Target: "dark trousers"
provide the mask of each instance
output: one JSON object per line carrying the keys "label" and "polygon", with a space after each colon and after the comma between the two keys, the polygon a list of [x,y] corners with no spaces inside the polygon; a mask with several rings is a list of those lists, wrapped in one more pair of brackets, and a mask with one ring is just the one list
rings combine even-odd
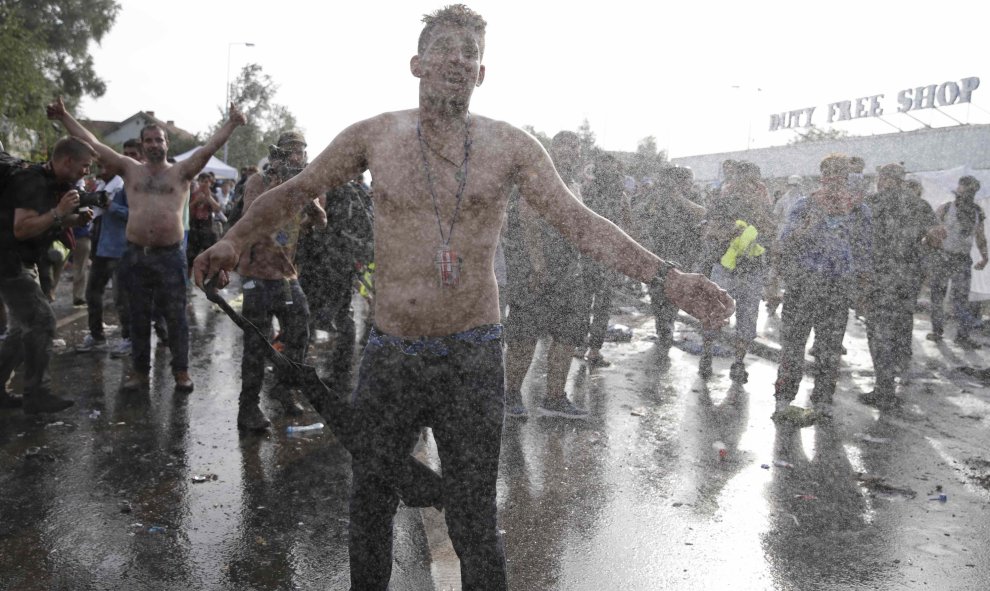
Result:
{"label": "dark trousers", "polygon": [[815,341],[818,352],[814,369],[814,389],[811,397],[813,402],[831,402],[836,386],[841,355],[842,339],[848,319],[850,300],[847,284],[842,280],[814,274],[809,274],[787,281],[782,310],[782,344],[777,380],[775,386],[775,398],[789,402],[796,397],[804,371],[805,348],[812,328],[815,332]]}
{"label": "dark trousers", "polygon": [[590,320],[588,332],[588,348],[596,350],[602,348],[611,312],[612,288],[617,282],[617,275],[595,264],[586,260],[582,261],[585,290],[589,297],[590,315]]}
{"label": "dark trousers", "polygon": [[969,304],[969,294],[971,283],[973,262],[969,254],[950,253],[942,251],[933,256],[930,282],[931,286],[931,302],[932,308],[931,317],[933,334],[943,335],[945,316],[943,303],[951,281],[950,298],[954,316],[958,319],[957,338],[967,338],[970,330],[975,324],[976,318]]}
{"label": "dark trousers", "polygon": [[[281,333],[279,341],[285,345],[283,353],[291,359],[301,363],[305,361],[309,338],[309,311],[306,297],[296,279],[269,280],[243,277],[242,289],[244,295],[242,313],[245,318],[266,333],[270,331],[273,317],[278,319]],[[260,336],[249,330],[244,332],[244,342],[242,360],[242,384],[240,398],[240,404],[257,404],[264,379],[268,345]],[[291,387],[293,383],[292,376],[278,375],[279,388]]]}
{"label": "dark trousers", "polygon": [[651,303],[651,307],[655,320],[655,324],[658,340],[661,344],[669,346],[673,340],[673,336],[674,322],[677,317],[679,309],[674,305],[666,300],[665,296],[662,292],[658,292],[651,287],[649,292]]}
{"label": "dark trousers", "polygon": [[127,300],[128,289],[121,289],[120,278],[116,276],[120,259],[96,256],[92,260],[92,264],[89,271],[86,287],[86,296],[88,315],[89,330],[94,339],[104,339],[103,322],[103,300],[107,284],[114,277],[114,301],[121,328],[121,338],[130,339],[130,315]]}
{"label": "dark trousers", "polygon": [[910,360],[913,329],[913,316],[921,283],[920,275],[909,273],[901,273],[894,275],[878,274],[874,276],[875,291],[870,300],[867,315],[867,330],[868,342],[875,372],[875,386],[878,391],[892,394],[895,388],[895,380],[901,370],[906,368]]}
{"label": "dark trousers", "polygon": [[507,589],[504,551],[496,520],[496,487],[504,406],[504,384],[501,337],[483,342],[461,342],[456,336],[405,341],[411,348],[383,342],[378,333],[372,332],[359,369],[359,381],[352,400],[355,424],[361,425],[352,450],[352,486],[350,506],[350,569],[352,590],[386,590],[391,575],[393,522],[399,499],[391,480],[412,449],[422,425],[432,427],[441,462],[445,516],[451,540],[460,560],[462,587],[465,591]]}
{"label": "dark trousers", "polygon": [[174,373],[188,369],[189,333],[187,313],[186,274],[186,264],[184,252],[180,246],[153,248],[145,248],[130,243],[120,265],[119,278],[129,292],[133,367],[140,373],[149,373],[151,351],[150,340],[153,311],[164,314],[169,335],[169,347],[171,351],[171,365]]}
{"label": "dark trousers", "polygon": [[24,267],[16,276],[0,277],[0,294],[9,311],[9,322],[8,336],[0,345],[0,390],[2,390],[15,369],[24,362],[24,393],[27,397],[48,394],[50,387],[49,365],[56,325],[55,315],[47,297],[40,287],[37,269]]}

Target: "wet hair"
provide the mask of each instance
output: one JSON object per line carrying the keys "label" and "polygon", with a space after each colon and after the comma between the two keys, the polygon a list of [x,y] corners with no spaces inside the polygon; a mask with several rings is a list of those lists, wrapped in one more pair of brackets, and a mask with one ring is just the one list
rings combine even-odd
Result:
{"label": "wet hair", "polygon": [[849,159],[845,154],[830,154],[823,159],[820,164],[820,171],[822,176],[848,175],[850,168]]}
{"label": "wet hair", "polygon": [[693,183],[694,179],[692,170],[688,167],[674,166],[669,166],[660,170],[658,176],[658,184],[665,186],[675,186],[681,183],[686,182]]}
{"label": "wet hair", "polygon": [[921,182],[916,179],[910,179],[905,182],[904,187],[906,190],[920,197],[923,193],[923,186]]}
{"label": "wet hair", "polygon": [[761,176],[761,170],[757,164],[747,161],[740,161],[736,167],[736,172],[737,176],[742,178],[759,179]]}
{"label": "wet hair", "polygon": [[479,48],[483,56],[484,49],[485,30],[487,23],[480,15],[463,4],[453,4],[445,7],[423,17],[422,21],[425,25],[420,35],[418,43],[418,52],[421,56],[426,48],[435,29],[444,26],[458,27],[467,29],[477,34],[479,38]]}
{"label": "wet hair", "polygon": [[567,130],[563,130],[554,135],[551,141],[551,146],[562,142],[569,141],[580,143],[580,138],[576,132],[571,131]]}
{"label": "wet hair", "polygon": [[865,166],[865,160],[861,157],[857,156],[849,157],[849,165],[850,169],[862,171]]}
{"label": "wet hair", "polygon": [[53,145],[52,160],[58,160],[64,158],[69,158],[75,161],[97,158],[98,154],[88,143],[78,138],[69,136],[60,139]]}
{"label": "wet hair", "polygon": [[143,141],[144,136],[145,132],[153,129],[157,129],[161,131],[165,140],[168,141],[168,134],[166,129],[160,125],[155,123],[151,123],[142,128],[139,135],[141,141]]}

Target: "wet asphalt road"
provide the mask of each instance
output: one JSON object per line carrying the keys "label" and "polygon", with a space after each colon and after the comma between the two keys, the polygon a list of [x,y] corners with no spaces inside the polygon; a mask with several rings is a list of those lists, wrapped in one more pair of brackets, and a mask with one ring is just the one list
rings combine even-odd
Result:
{"label": "wet asphalt road", "polygon": [[[633,342],[605,345],[613,367],[590,370],[575,360],[571,376],[576,401],[592,410],[592,420],[577,424],[534,416],[506,423],[499,486],[500,523],[505,535],[511,589],[529,590],[672,589],[942,589],[983,590],[990,579],[990,450],[990,392],[949,369],[962,363],[989,364],[990,355],[925,342],[926,319],[918,317],[913,371],[903,411],[881,414],[857,403],[854,396],[873,387],[862,323],[851,321],[834,421],[796,432],[776,430],[770,420],[775,364],[751,354],[749,383],[739,388],[728,381],[728,359],[716,359],[716,376],[706,383],[696,376],[697,356],[689,352],[698,335],[683,325],[681,346],[662,356],[648,338],[653,329],[645,316],[626,313],[615,318],[636,328]],[[0,411],[0,589],[346,589],[348,456],[329,433],[289,438],[285,425],[317,421],[315,416],[288,421],[275,403],[264,403],[276,426],[270,436],[239,438],[235,424],[241,335],[199,295],[191,306],[193,395],[175,395],[165,350],[156,350],[151,394],[137,398],[118,393],[124,361],[102,355],[61,353],[53,366],[60,391],[77,399],[76,407],[57,415],[27,418],[19,411]],[[443,546],[442,522],[433,510],[399,509],[393,589],[457,588],[447,582],[457,566]],[[534,411],[543,390],[543,366],[536,363],[525,388],[526,405]],[[70,346],[82,339],[85,321],[81,318],[58,331]],[[929,501],[940,485],[947,502]],[[771,319],[760,332],[772,336],[777,326]],[[807,404],[808,382],[796,402]]]}

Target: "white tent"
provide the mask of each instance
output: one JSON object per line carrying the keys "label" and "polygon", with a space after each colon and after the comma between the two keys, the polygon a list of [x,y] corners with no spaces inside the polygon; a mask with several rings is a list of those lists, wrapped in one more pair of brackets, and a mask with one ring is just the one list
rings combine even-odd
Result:
{"label": "white tent", "polygon": [[[218,179],[228,179],[237,180],[239,175],[238,170],[228,165],[214,156],[211,156],[203,171],[214,173]],[[183,161],[189,158],[194,153],[203,147],[198,147],[174,157],[176,161]]]}

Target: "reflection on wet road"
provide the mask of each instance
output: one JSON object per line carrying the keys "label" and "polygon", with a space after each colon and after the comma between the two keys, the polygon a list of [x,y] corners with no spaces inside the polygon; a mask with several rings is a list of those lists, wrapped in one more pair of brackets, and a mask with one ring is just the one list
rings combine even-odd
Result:
{"label": "reflection on wet road", "polygon": [[[990,405],[987,389],[945,368],[965,362],[986,365],[978,355],[955,359],[953,352],[920,338],[903,411],[881,414],[857,403],[854,395],[872,387],[872,372],[861,323],[851,322],[834,420],[800,431],[776,429],[770,419],[776,364],[751,354],[747,385],[731,385],[726,358],[715,358],[715,377],[706,383],[697,377],[697,357],[687,344],[662,356],[652,341],[650,323],[641,315],[618,318],[636,329],[633,342],[605,345],[613,367],[589,370],[575,359],[569,380],[575,402],[592,412],[586,423],[541,418],[534,412],[543,393],[543,366],[536,364],[523,391],[531,418],[506,422],[499,486],[500,525],[504,531],[511,588],[523,590],[681,589],[804,590],[985,589],[990,572],[988,506]],[[263,402],[276,428],[271,436],[239,438],[234,421],[239,383],[240,338],[236,328],[197,297],[192,314],[194,394],[174,395],[165,351],[157,349],[150,395],[134,397],[118,393],[123,362],[98,355],[60,354],[54,366],[61,389],[78,399],[72,410],[46,418],[25,417],[20,411],[0,412],[0,589],[205,589],[347,589],[347,493],[350,482],[349,457],[328,431],[289,438],[286,424],[315,422],[315,415],[289,421],[275,403]],[[393,589],[434,589],[427,539],[420,510],[399,509]],[[774,323],[763,321],[760,333],[773,335]],[[807,405],[807,382],[796,403]],[[684,325],[680,337],[698,338]]]}

